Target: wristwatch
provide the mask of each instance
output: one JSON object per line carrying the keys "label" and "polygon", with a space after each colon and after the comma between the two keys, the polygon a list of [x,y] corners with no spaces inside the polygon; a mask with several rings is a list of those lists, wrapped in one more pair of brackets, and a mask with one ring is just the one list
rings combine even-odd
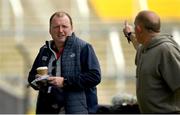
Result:
{"label": "wristwatch", "polygon": [[128,32],[126,36],[128,40],[128,42],[129,44],[131,40],[130,37],[132,33],[133,32]]}

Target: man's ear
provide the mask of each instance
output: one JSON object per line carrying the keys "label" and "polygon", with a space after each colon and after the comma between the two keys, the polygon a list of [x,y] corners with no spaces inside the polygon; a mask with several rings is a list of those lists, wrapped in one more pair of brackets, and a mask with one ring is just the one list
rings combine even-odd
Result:
{"label": "man's ear", "polygon": [[142,32],[142,28],[138,25],[137,26],[137,30],[140,34]]}

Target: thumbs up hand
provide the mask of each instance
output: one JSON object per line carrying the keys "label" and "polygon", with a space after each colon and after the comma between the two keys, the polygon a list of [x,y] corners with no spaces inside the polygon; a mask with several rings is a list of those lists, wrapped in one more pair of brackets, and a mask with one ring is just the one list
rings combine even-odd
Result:
{"label": "thumbs up hand", "polygon": [[128,40],[129,44],[131,40],[130,37],[130,36],[133,30],[132,26],[128,24],[127,20],[125,20],[123,31],[123,32],[125,36]]}

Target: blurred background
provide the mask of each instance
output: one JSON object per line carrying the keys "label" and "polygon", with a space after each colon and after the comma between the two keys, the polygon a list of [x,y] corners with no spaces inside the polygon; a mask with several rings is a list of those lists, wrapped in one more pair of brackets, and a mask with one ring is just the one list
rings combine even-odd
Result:
{"label": "blurred background", "polygon": [[39,50],[40,46],[42,46],[46,40],[50,40],[51,38],[48,32],[49,26],[49,18],[55,11],[62,10],[68,12],[72,17],[74,25],[74,28],[76,35],[92,44],[99,59],[102,71],[102,81],[98,86],[98,94],[99,104],[112,104],[112,98],[117,95],[130,94],[128,95],[136,96],[135,91],[135,70],[136,68],[134,63],[135,51],[131,43],[128,43],[122,32],[124,25],[124,21],[128,20],[129,24],[133,24],[133,19],[140,10],[152,10],[160,15],[162,23],[162,33],[172,34],[177,42],[180,43],[180,0],[0,0],[0,113],[6,113],[10,114],[12,113],[31,114],[35,113],[37,91],[32,90],[32,88],[27,88],[27,77],[28,73]]}

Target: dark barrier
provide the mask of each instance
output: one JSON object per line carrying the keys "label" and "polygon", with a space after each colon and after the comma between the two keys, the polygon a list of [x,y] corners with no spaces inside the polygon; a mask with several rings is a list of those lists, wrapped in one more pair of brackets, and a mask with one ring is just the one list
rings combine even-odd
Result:
{"label": "dark barrier", "polygon": [[134,105],[99,105],[98,108],[97,114],[139,114],[140,113],[139,108],[137,104],[132,104]]}

